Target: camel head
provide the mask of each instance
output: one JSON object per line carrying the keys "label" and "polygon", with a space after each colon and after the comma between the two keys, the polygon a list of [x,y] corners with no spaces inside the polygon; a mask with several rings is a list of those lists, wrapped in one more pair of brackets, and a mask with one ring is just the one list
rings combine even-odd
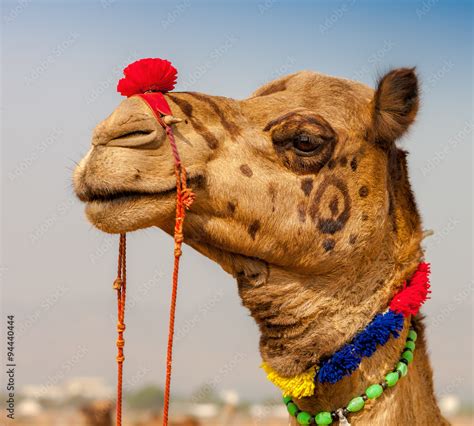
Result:
{"label": "camel head", "polygon": [[[189,92],[166,94],[174,116],[183,120],[173,127],[183,162],[187,169],[190,183],[197,196],[185,223],[186,242],[228,268],[233,259],[256,259],[303,273],[317,273],[330,270],[355,255],[364,255],[384,243],[397,242],[402,234],[407,236],[417,228],[417,216],[406,177],[405,155],[393,145],[414,119],[418,107],[417,80],[412,69],[399,69],[386,74],[375,91],[359,83],[309,72],[300,72],[272,82],[260,88],[248,99],[238,100]],[[90,150],[75,171],[74,182],[77,196],[86,203],[86,214],[93,225],[106,232],[116,233],[157,226],[168,232],[173,230],[175,195],[175,181],[171,151],[164,131],[140,98],[132,97],[123,101],[114,112],[95,129]]]}

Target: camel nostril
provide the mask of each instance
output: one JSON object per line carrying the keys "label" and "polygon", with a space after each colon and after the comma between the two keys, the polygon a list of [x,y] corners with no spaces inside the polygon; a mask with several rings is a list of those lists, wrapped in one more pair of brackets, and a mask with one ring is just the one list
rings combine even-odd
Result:
{"label": "camel nostril", "polygon": [[129,147],[133,148],[146,146],[150,148],[157,148],[162,144],[164,136],[164,132],[161,128],[147,129],[132,129],[120,129],[110,134],[105,143],[107,146],[120,147]]}
{"label": "camel nostril", "polygon": [[144,136],[150,135],[150,134],[154,132],[151,130],[147,131],[141,130],[135,130],[137,131],[133,131],[125,133],[119,136],[114,138],[113,140],[130,138]]}

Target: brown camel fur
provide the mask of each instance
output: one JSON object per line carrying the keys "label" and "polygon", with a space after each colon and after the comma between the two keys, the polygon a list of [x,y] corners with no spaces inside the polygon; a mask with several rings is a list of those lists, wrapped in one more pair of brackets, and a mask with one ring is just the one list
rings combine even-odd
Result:
{"label": "brown camel fur", "polygon": [[[375,91],[361,83],[305,71],[284,77],[263,86],[247,99],[238,100],[189,92],[176,92],[165,95],[175,116],[184,120],[173,127],[182,159],[197,197],[185,221],[185,242],[218,263],[236,278],[242,301],[257,322],[261,331],[260,350],[263,360],[282,376],[291,376],[301,373],[351,340],[376,314],[385,310],[391,297],[411,275],[422,258],[420,218],[408,180],[406,154],[394,144],[415,119],[419,103],[417,78],[413,69],[396,69],[383,76]],[[128,98],[96,128],[90,150],[75,171],[74,182],[77,196],[86,203],[86,215],[97,228],[110,233],[128,232],[154,225],[172,234],[175,203],[173,161],[165,133],[140,98]],[[416,327],[421,336],[408,376],[359,413],[349,417],[353,425],[447,424],[437,409],[421,319],[416,319]],[[334,385],[318,385],[315,396],[297,402],[311,412],[336,409],[363,392],[368,384],[379,382],[396,363],[404,342],[404,335],[381,348],[353,374]]]}

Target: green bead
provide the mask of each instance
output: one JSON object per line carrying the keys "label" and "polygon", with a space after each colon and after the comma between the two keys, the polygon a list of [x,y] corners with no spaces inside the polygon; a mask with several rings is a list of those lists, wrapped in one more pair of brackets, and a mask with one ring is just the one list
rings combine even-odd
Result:
{"label": "green bead", "polygon": [[398,373],[394,372],[390,372],[385,376],[385,380],[387,384],[388,387],[393,387],[398,381],[399,377]]}
{"label": "green bead", "polygon": [[409,337],[412,341],[416,341],[417,339],[417,335],[416,331],[412,330],[410,330],[408,334],[408,339]]}
{"label": "green bead", "polygon": [[309,413],[302,411],[297,416],[297,422],[301,425],[306,425],[311,424],[312,417]]}
{"label": "green bead", "polygon": [[284,398],[283,396],[283,401],[286,406],[289,402],[292,402],[292,397],[290,396],[285,396]]}
{"label": "green bead", "polygon": [[329,425],[333,423],[332,417],[330,412],[319,412],[315,417],[315,421],[317,425]]}
{"label": "green bead", "polygon": [[408,371],[408,368],[406,364],[402,362],[399,362],[396,367],[396,370],[400,372],[401,376],[405,377]]}
{"label": "green bead", "polygon": [[365,403],[364,399],[360,396],[352,399],[346,407],[349,412],[355,412],[359,411],[364,407]]}
{"label": "green bead", "polygon": [[291,402],[287,404],[287,409],[290,415],[294,417],[299,410],[297,406],[292,402]]}
{"label": "green bead", "polygon": [[413,361],[414,357],[413,353],[411,351],[407,350],[408,351],[403,352],[402,357],[404,359],[409,363],[411,363]]}
{"label": "green bead", "polygon": [[415,343],[416,342],[411,341],[407,341],[405,344],[405,348],[409,349],[413,351],[414,351],[416,346]]}
{"label": "green bead", "polygon": [[379,397],[383,392],[383,389],[381,385],[379,384],[373,384],[366,389],[365,393],[369,399],[375,399]]}

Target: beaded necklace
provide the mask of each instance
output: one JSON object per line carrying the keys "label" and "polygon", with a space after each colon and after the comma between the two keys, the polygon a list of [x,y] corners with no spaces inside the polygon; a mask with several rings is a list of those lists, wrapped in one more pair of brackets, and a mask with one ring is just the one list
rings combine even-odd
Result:
{"label": "beaded necklace", "polygon": [[320,425],[330,425],[335,421],[339,420],[341,425],[351,426],[347,420],[347,416],[360,411],[364,408],[367,400],[374,400],[380,397],[384,391],[388,388],[394,387],[401,378],[407,375],[408,371],[408,365],[413,362],[414,356],[415,344],[417,337],[416,331],[411,327],[409,331],[407,339],[399,361],[393,370],[387,373],[381,382],[368,386],[364,393],[351,399],[346,406],[337,409],[331,412],[327,411],[322,411],[313,415],[305,411],[301,411],[293,401],[292,397],[288,396],[284,397],[283,400],[290,415],[296,418],[298,424],[303,425],[315,424]]}
{"label": "beaded necklace", "polygon": [[377,399],[386,388],[394,386],[399,378],[407,375],[407,365],[412,362],[416,338],[416,331],[411,328],[400,361],[392,372],[387,374],[384,382],[369,386],[364,395],[353,398],[347,406],[331,412],[324,412],[318,413],[314,416],[298,409],[292,398],[297,399],[314,395],[315,382],[334,384],[357,369],[363,358],[372,356],[378,346],[383,346],[391,337],[398,338],[403,327],[404,319],[417,314],[421,306],[426,300],[430,292],[429,276],[430,272],[430,264],[421,262],[409,281],[405,282],[402,289],[393,298],[386,312],[376,315],[370,323],[348,343],[328,358],[322,361],[319,366],[314,366],[302,374],[290,378],[280,376],[267,364],[263,362],[262,367],[267,374],[267,378],[282,390],[285,403],[290,414],[296,417],[299,424],[319,424],[324,425],[331,424],[333,420],[339,419],[342,425],[348,425],[346,417],[349,413],[359,411],[363,408],[367,399]]}

